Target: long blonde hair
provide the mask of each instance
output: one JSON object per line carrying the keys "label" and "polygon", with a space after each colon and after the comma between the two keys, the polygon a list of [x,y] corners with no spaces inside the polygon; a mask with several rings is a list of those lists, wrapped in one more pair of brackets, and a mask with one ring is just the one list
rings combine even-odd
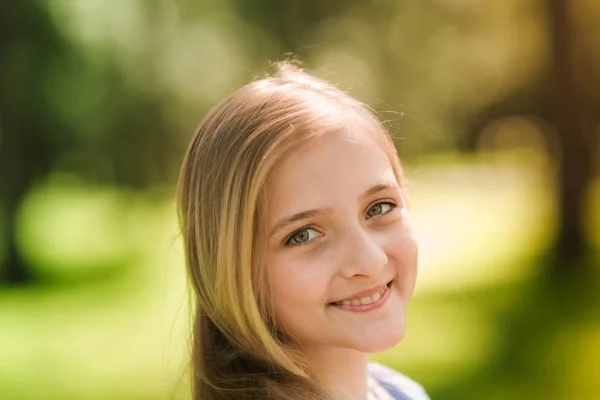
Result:
{"label": "long blonde hair", "polygon": [[265,209],[270,175],[282,157],[318,135],[349,126],[362,126],[382,143],[399,178],[401,171],[392,140],[377,119],[364,105],[333,86],[305,72],[290,62],[278,63],[276,73],[244,86],[212,109],[201,123],[186,153],[178,182],[178,204],[189,279],[193,289],[195,311],[192,336],[192,381],[193,399],[331,399],[331,395],[313,378],[294,342],[279,330],[270,300],[268,282],[261,253],[262,215]]}

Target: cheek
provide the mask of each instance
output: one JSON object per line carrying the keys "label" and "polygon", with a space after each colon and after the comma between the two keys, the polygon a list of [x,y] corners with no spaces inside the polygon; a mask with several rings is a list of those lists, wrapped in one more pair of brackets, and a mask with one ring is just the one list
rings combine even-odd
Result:
{"label": "cheek", "polygon": [[411,290],[415,287],[418,265],[418,245],[415,239],[411,238],[411,239],[406,241],[404,245],[403,258],[402,262],[403,264],[407,279],[407,288]]}
{"label": "cheek", "polygon": [[318,312],[320,307],[325,305],[328,281],[326,276],[322,273],[318,273],[319,268],[309,261],[300,259],[293,259],[286,257],[273,257],[268,262],[269,279],[276,313],[279,320],[287,325],[307,323],[302,319]]}
{"label": "cheek", "polygon": [[418,265],[418,244],[414,235],[411,229],[405,229],[396,238],[393,242],[388,244],[389,248],[388,255],[395,262],[398,284],[403,289],[402,292],[409,296],[414,288],[416,280]]}

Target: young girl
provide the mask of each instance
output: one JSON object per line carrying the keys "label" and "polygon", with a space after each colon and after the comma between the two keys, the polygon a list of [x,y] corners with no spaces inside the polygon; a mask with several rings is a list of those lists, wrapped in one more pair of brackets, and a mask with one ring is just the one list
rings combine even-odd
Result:
{"label": "young girl", "polygon": [[192,362],[193,399],[284,399],[321,400],[428,399],[421,386],[389,368],[367,361],[368,354],[389,349],[401,340],[405,331],[405,310],[416,280],[417,248],[403,192],[403,174],[390,136],[365,106],[329,84],[284,61],[275,74],[242,87],[209,112],[193,138],[184,160],[179,182],[179,206],[189,278],[194,290],[195,315],[193,325]]}

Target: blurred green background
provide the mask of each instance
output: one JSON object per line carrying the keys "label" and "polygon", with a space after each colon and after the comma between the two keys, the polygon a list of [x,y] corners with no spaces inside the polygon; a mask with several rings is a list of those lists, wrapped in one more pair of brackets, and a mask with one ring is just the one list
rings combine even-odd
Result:
{"label": "blurred green background", "polygon": [[423,383],[433,399],[600,399],[600,142],[600,2],[592,0],[370,0],[131,0],[110,3],[98,0],[41,1],[23,0],[0,3],[0,399],[109,399],[159,400],[188,398],[186,369],[188,312],[184,270],[174,204],[175,182],[184,151],[199,121],[214,104],[291,51],[311,69],[373,107],[394,135],[410,184],[411,204],[421,246],[420,275],[409,312],[407,338],[393,350],[373,356]]}

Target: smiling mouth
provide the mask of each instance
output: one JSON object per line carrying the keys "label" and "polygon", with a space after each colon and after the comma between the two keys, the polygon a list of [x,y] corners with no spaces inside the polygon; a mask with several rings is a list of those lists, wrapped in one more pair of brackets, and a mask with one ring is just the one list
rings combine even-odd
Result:
{"label": "smiling mouth", "polygon": [[384,286],[373,294],[369,296],[365,296],[361,298],[357,298],[340,301],[332,302],[328,305],[339,306],[354,306],[367,305],[371,304],[376,303],[381,300],[381,298],[385,296],[390,287],[391,287],[392,281],[390,281]]}

